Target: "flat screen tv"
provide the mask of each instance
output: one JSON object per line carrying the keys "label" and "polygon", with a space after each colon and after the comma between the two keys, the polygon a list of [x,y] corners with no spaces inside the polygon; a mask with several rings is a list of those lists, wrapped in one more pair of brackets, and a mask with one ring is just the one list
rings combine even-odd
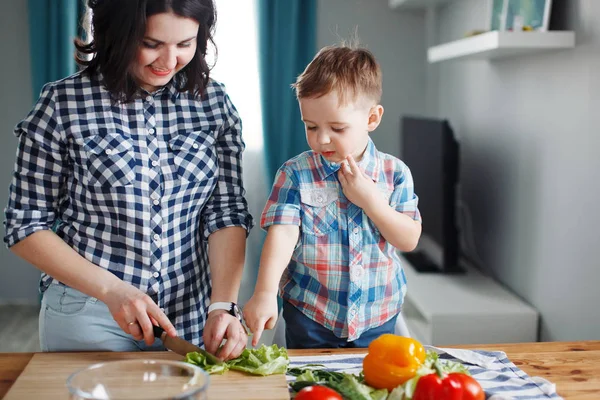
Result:
{"label": "flat screen tv", "polygon": [[416,193],[419,198],[418,206],[422,216],[422,236],[416,251],[403,254],[416,270],[420,272],[459,273],[464,271],[459,265],[459,233],[456,222],[456,189],[459,177],[459,146],[448,120],[408,116],[401,119],[401,140],[402,146],[401,157],[412,173]]}

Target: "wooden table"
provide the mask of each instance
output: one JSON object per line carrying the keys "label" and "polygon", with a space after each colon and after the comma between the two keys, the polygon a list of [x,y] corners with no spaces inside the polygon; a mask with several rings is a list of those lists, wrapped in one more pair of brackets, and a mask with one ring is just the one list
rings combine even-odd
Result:
{"label": "wooden table", "polygon": [[[504,351],[512,362],[531,376],[539,376],[547,379],[556,384],[558,392],[564,399],[575,400],[600,400],[600,341],[582,341],[580,342],[555,342],[485,345],[473,345],[445,346],[469,349],[477,349],[495,351]],[[34,353],[0,353],[0,398],[5,395],[27,365]],[[360,349],[332,350],[324,349],[322,350],[289,350],[289,356],[350,353],[365,352]]]}

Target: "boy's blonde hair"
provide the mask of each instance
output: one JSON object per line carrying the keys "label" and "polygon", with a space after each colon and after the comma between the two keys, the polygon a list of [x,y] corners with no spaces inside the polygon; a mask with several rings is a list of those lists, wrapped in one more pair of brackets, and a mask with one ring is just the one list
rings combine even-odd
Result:
{"label": "boy's blonde hair", "polygon": [[292,86],[295,90],[298,99],[309,98],[318,98],[335,90],[339,98],[340,105],[344,106],[356,101],[360,95],[379,104],[382,92],[382,76],[380,67],[372,53],[366,49],[342,44],[337,46],[329,46],[322,48],[299,76]]}

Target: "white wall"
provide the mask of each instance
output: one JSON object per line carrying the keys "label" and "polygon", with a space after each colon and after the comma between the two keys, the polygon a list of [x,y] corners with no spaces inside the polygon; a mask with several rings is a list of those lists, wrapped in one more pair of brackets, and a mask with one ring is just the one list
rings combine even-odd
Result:
{"label": "white wall", "polygon": [[387,0],[320,0],[318,4],[317,33],[318,48],[333,44],[338,44],[344,39],[351,39],[357,31],[360,43],[374,53],[381,66],[383,75],[383,87],[382,104],[385,110],[383,119],[378,129],[372,133],[372,138],[379,150],[398,156],[400,152],[400,115],[405,114],[423,114],[426,110],[426,100],[425,85],[426,75],[424,17],[423,13],[400,13],[390,10]]}
{"label": "white wall", "polygon": [[[14,164],[17,141],[12,132],[17,122],[26,116],[33,104],[31,92],[28,21],[27,8],[27,1],[21,0],[5,0],[0,15],[0,54],[4,55],[0,68],[0,135],[0,200],[1,210],[5,208],[8,197],[8,191]],[[39,271],[14,255],[2,244],[0,248],[0,303],[36,303],[38,298],[38,291]],[[2,227],[2,238],[5,231]]]}
{"label": "white wall", "polygon": [[[596,0],[554,1],[553,19],[557,27],[576,31],[577,47],[571,50],[493,61],[446,62],[439,65],[439,115],[449,118],[461,142],[463,197],[471,210],[477,247],[488,271],[541,312],[540,337],[542,341],[600,339],[600,297],[597,287],[600,277],[600,127],[600,2]],[[442,8],[438,14],[440,42],[458,39],[469,29],[486,28],[487,9],[480,0],[462,0]]]}

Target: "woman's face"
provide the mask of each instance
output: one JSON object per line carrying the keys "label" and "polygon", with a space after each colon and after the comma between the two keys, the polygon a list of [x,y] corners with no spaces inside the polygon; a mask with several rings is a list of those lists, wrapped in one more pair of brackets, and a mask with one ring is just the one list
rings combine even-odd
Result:
{"label": "woman's face", "polygon": [[152,92],[168,83],[176,73],[186,66],[195,55],[197,44],[196,40],[198,32],[199,24],[196,20],[179,16],[171,12],[148,16],[145,35],[142,42],[138,48],[136,59],[132,66],[132,73],[139,85],[148,92]]}

